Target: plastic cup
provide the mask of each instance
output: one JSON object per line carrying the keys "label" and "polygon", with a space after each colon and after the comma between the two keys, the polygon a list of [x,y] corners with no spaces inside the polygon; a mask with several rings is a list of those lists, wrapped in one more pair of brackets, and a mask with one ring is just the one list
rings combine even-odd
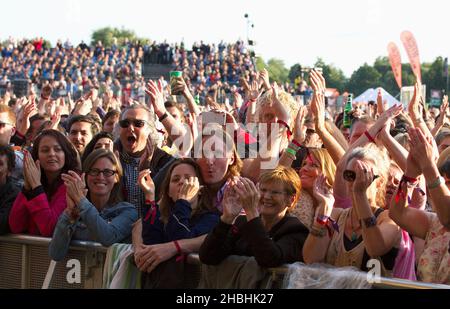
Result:
{"label": "plastic cup", "polygon": [[178,79],[182,77],[182,72],[180,71],[171,71],[170,74],[170,81],[171,91],[171,95],[181,95],[182,93],[178,91],[178,92],[175,93],[174,90],[173,90],[176,84],[177,80]]}

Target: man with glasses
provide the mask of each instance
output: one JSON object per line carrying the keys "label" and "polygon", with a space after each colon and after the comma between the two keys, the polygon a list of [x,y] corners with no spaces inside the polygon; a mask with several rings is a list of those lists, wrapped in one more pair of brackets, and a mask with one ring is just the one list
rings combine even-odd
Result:
{"label": "man with glasses", "polygon": [[119,151],[120,155],[120,159],[124,172],[124,176],[123,183],[126,190],[126,200],[132,204],[137,208],[139,214],[141,214],[141,208],[144,203],[144,195],[137,183],[137,179],[140,171],[146,169],[150,169],[153,181],[155,182],[157,193],[164,176],[164,172],[174,159],[173,157],[157,147],[155,142],[157,134],[154,123],[153,114],[146,106],[140,105],[131,105],[122,111],[119,123],[120,128],[119,139],[115,144],[115,150]]}
{"label": "man with glasses", "polygon": [[[0,146],[15,146],[11,144],[11,137],[15,134],[16,130],[16,116],[13,111],[10,107],[6,105],[0,104]],[[19,185],[23,185],[23,153],[16,147],[12,147],[15,151],[15,168],[12,170],[11,175],[12,180]]]}

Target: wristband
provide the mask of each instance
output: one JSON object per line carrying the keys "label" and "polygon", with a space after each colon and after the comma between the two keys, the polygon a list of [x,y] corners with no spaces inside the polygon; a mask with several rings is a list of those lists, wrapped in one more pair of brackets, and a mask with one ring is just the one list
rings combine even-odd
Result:
{"label": "wristband", "polygon": [[375,216],[371,216],[371,217],[363,219],[361,219],[361,224],[367,228],[369,228],[375,226],[376,226],[377,222],[377,218]]}
{"label": "wristband", "polygon": [[155,201],[145,200],[145,206],[150,206],[150,208],[147,213],[147,214],[144,219],[144,221],[146,221],[150,220],[150,224],[154,224],[156,217],[157,214],[156,203]]}
{"label": "wristband", "polygon": [[[406,192],[403,192],[402,186],[405,182],[408,186],[408,184],[412,184],[416,185],[417,183],[417,179],[415,178],[409,177],[405,175],[403,175],[400,181],[395,198],[396,203],[398,203],[400,199],[401,198],[405,198]],[[408,195],[408,202],[410,202],[410,199]]]}
{"label": "wristband", "polygon": [[438,188],[441,184],[445,183],[445,179],[441,176],[438,176],[436,180],[430,184],[427,184],[427,188],[429,189],[433,189]]}
{"label": "wristband", "polygon": [[290,148],[286,148],[286,152],[289,154],[290,154],[294,157],[296,157],[296,151]]}
{"label": "wristband", "polygon": [[376,143],[374,139],[367,130],[364,132],[364,133],[367,138],[368,138],[370,142],[375,143]]}
{"label": "wristband", "polygon": [[322,238],[323,237],[326,235],[326,229],[324,228],[316,229],[318,228],[312,227],[310,231],[310,234],[316,237]]}
{"label": "wristband", "polygon": [[290,148],[296,151],[297,152],[299,152],[297,151],[301,148],[299,147],[295,144],[291,142],[290,142],[288,146]]}
{"label": "wristband", "polygon": [[162,116],[158,118],[160,122],[161,122],[168,117],[168,113],[166,111]]}
{"label": "wristband", "polygon": [[277,123],[283,125],[287,130],[287,136],[289,139],[292,135],[292,131],[291,131],[289,126],[286,122],[282,120],[278,120]]}
{"label": "wristband", "polygon": [[292,143],[298,147],[299,148],[301,148],[302,147],[300,143],[294,139],[292,139],[291,143]]}
{"label": "wristband", "polygon": [[181,249],[181,247],[176,239],[175,241],[173,241],[174,244],[179,255],[178,256],[176,259],[176,262],[184,261],[185,257],[185,255]]}

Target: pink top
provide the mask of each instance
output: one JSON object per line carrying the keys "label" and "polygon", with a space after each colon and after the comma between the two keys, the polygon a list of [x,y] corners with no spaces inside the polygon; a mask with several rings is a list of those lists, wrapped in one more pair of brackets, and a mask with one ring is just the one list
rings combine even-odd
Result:
{"label": "pink top", "polygon": [[46,237],[52,237],[54,229],[59,217],[66,207],[66,186],[62,183],[58,188],[49,201],[46,194],[43,192],[39,194],[30,200],[28,200],[22,192],[19,193],[12,207],[9,218],[9,224],[12,233],[28,233],[32,235],[40,235]]}

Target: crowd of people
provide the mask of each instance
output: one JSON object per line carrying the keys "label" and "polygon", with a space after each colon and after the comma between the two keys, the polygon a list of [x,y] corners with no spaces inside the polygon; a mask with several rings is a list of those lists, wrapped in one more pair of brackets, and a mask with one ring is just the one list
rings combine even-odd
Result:
{"label": "crowd of people", "polygon": [[[380,92],[375,105],[363,105],[346,114],[329,110],[325,103],[326,81],[320,72],[312,70],[308,83],[313,91],[312,100],[304,106],[294,99],[286,87],[271,82],[267,70],[257,71],[243,43],[213,45],[195,44],[192,53],[177,47],[168,58],[183,75],[170,84],[163,79],[144,81],[140,73],[144,48],[130,44],[127,48],[105,49],[100,43],[91,48],[81,45],[75,48],[67,42],[48,50],[29,40],[2,47],[2,67],[0,73],[4,80],[14,76],[30,79],[41,91],[31,88],[27,96],[17,97],[9,90],[0,98],[0,233],[22,233],[51,237],[49,254],[54,261],[63,260],[73,239],[99,242],[105,246],[123,242],[132,244],[135,265],[142,273],[142,288],[182,287],[184,255],[197,252],[203,265],[220,265],[230,256],[253,257],[260,268],[275,267],[288,263],[324,263],[337,267],[351,266],[368,272],[367,262],[372,259],[379,260],[383,276],[450,285],[450,130],[448,98],[444,97],[439,113],[433,117],[427,109],[419,79],[409,106],[385,106]],[[120,75],[129,79],[129,85],[140,84],[140,99],[131,95],[123,101],[113,89]],[[84,90],[77,96],[67,88],[70,83],[82,85]],[[207,88],[204,105],[194,97]],[[68,91],[69,98],[52,95],[57,89]],[[229,89],[233,100],[220,95],[220,89]]]}

